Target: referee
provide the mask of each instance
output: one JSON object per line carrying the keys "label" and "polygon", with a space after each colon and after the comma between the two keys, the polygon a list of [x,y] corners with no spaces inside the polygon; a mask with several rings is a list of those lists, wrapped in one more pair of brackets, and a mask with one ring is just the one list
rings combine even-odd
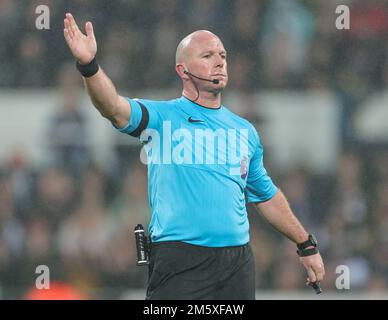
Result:
{"label": "referee", "polygon": [[[233,113],[221,104],[221,93],[228,83],[227,66],[227,53],[220,39],[210,31],[196,31],[184,38],[176,49],[176,70],[183,83],[182,97],[167,101],[158,101],[125,98],[118,94],[113,84],[96,61],[97,46],[91,21],[85,24],[86,36],[80,31],[72,15],[67,12],[64,22],[64,36],[82,74],[86,88],[95,107],[106,118],[121,132],[137,137],[147,144],[152,136],[143,134],[150,130],[160,136],[155,141],[172,144],[176,161],[170,159],[171,154],[161,156],[159,161],[148,161],[148,191],[152,214],[149,230],[151,241],[149,276],[146,299],[255,299],[255,276],[254,259],[249,243],[249,224],[245,203],[246,199],[253,204],[277,230],[296,243],[301,262],[307,271],[309,285],[323,280],[324,266],[317,248],[315,237],[307,232],[292,212],[284,195],[274,184],[263,166],[263,148],[255,128],[246,120]],[[192,151],[190,143],[200,130],[204,132],[224,132],[229,139],[229,132],[237,133],[237,138],[228,140],[229,144],[218,143],[216,152],[205,148],[195,149],[194,157],[179,158],[181,151]],[[237,162],[230,157],[231,145],[230,140],[237,141],[236,149],[240,151]],[[198,161],[197,156],[203,152],[209,159],[219,154],[218,162]],[[174,139],[166,137],[167,126]],[[182,142],[176,136],[188,138]]]}

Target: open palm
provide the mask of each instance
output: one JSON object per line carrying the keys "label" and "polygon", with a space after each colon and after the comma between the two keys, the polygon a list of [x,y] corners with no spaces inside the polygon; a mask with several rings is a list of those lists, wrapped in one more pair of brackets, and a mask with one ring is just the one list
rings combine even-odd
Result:
{"label": "open palm", "polygon": [[97,50],[97,45],[93,30],[93,26],[91,22],[87,22],[85,26],[86,34],[85,36],[79,29],[73,17],[70,13],[66,13],[66,17],[64,20],[64,36],[69,47],[74,57],[82,64],[86,64],[90,62],[95,57]]}

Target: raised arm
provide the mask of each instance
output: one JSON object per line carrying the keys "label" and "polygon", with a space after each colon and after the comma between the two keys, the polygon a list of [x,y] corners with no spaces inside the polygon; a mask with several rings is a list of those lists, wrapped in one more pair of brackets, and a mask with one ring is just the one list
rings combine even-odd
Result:
{"label": "raised arm", "polygon": [[[117,127],[124,127],[129,121],[131,113],[131,108],[128,101],[117,93],[115,86],[103,70],[99,67],[98,71],[93,76],[87,77],[83,77],[84,83],[92,102],[101,115],[108,119]],[[87,65],[95,58],[97,51],[97,45],[93,30],[93,26],[91,22],[87,22],[85,26],[86,36],[80,31],[73,17],[70,13],[66,13],[66,17],[64,20],[64,36],[69,47],[73,55],[81,65]]]}

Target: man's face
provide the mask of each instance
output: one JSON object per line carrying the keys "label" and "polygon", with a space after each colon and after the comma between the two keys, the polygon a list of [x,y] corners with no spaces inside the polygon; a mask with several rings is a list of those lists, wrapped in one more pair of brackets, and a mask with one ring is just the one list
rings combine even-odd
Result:
{"label": "man's face", "polygon": [[196,81],[201,86],[216,92],[221,90],[226,87],[228,80],[226,56],[226,51],[220,39],[211,34],[205,34],[192,41],[191,45],[189,57],[187,63],[188,70],[195,75],[207,79],[218,79],[220,83],[216,84],[200,80]]}

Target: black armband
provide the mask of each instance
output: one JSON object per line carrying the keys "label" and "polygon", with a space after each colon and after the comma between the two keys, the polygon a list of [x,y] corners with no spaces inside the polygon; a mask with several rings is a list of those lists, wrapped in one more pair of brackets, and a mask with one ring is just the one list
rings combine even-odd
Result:
{"label": "black armband", "polygon": [[99,66],[96,60],[96,58],[92,58],[94,59],[89,63],[85,65],[80,64],[77,60],[76,65],[76,66],[78,70],[82,75],[82,76],[87,78],[92,76],[96,74],[98,72],[99,68]]}
{"label": "black armband", "polygon": [[137,101],[136,102],[140,105],[142,113],[142,117],[140,122],[138,126],[134,131],[130,133],[131,136],[136,137],[140,137],[141,134],[143,130],[147,128],[149,121],[149,113],[147,109],[141,102]]}

